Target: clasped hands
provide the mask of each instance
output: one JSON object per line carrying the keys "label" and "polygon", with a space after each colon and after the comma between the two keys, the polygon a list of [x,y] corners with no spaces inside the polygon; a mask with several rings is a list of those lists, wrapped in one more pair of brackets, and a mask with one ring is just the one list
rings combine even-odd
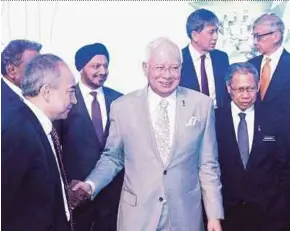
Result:
{"label": "clasped hands", "polygon": [[86,204],[91,197],[92,193],[92,189],[90,185],[84,182],[77,180],[72,180],[68,188],[68,198],[71,209],[73,209],[81,205]]}

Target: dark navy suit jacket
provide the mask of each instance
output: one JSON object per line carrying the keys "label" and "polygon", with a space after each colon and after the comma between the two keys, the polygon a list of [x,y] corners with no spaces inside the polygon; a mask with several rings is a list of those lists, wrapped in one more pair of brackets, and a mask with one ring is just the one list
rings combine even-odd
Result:
{"label": "dark navy suit jacket", "polygon": [[64,204],[59,173],[54,155],[46,135],[36,116],[24,103],[22,107],[10,111],[2,117],[1,136],[2,141],[1,150],[1,201],[2,231],[17,231],[21,230],[26,231],[39,230],[68,231],[69,228],[64,208]]}
{"label": "dark navy suit jacket", "polygon": [[[262,110],[264,110],[266,115],[270,116],[273,111],[277,111],[286,117],[290,118],[290,54],[284,49],[272,78],[263,101],[261,101],[259,94],[257,101]],[[261,65],[263,57],[264,56],[260,55],[248,61],[256,67],[260,75],[261,69]]]}
{"label": "dark navy suit jacket", "polygon": [[[228,94],[226,90],[225,77],[227,70],[229,66],[229,61],[228,56],[226,53],[219,50],[214,50],[210,52],[210,56],[212,61],[214,78],[215,82],[215,86],[217,105],[219,107],[221,107],[229,101]],[[197,76],[189,49],[188,45],[182,51],[183,58],[182,71],[181,77],[180,86],[186,87],[200,92],[200,87],[198,81]]]}
{"label": "dark navy suit jacket", "polygon": [[[279,231],[287,219],[289,209],[286,205],[290,179],[290,172],[289,155],[286,148],[287,144],[286,135],[289,131],[284,130],[285,123],[277,117],[271,119],[266,117],[261,112],[256,109],[255,111],[254,134],[252,147],[246,169],[243,166],[236,138],[231,110],[230,106],[216,109],[216,129],[218,145],[219,160],[221,171],[221,177],[224,206],[226,219],[238,203],[249,203],[259,210],[263,221],[262,223],[263,231]],[[267,141],[267,137],[272,137],[272,141]]]}

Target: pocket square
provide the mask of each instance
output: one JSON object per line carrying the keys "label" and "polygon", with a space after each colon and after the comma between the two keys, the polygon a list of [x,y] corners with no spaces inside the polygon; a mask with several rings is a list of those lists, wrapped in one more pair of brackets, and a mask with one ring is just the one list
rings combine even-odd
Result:
{"label": "pocket square", "polygon": [[190,127],[195,126],[198,121],[199,123],[199,119],[197,117],[193,116],[188,120],[187,124],[186,122],[186,127]]}
{"label": "pocket square", "polygon": [[268,142],[272,142],[276,141],[276,140],[275,136],[264,136],[262,141]]}

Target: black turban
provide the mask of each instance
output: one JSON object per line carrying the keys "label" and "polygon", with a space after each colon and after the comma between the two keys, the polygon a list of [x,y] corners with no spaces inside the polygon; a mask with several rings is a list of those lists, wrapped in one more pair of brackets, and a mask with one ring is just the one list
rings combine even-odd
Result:
{"label": "black turban", "polygon": [[81,47],[76,53],[75,56],[75,65],[77,70],[79,71],[96,55],[105,55],[109,63],[109,54],[106,48],[103,44],[99,43],[94,43],[96,44],[92,44]]}

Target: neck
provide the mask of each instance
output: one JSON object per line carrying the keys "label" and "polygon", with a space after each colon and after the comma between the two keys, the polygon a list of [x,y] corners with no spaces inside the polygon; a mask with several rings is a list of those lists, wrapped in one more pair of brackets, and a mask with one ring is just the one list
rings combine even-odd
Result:
{"label": "neck", "polygon": [[278,45],[274,47],[270,50],[264,53],[263,55],[269,56],[276,52],[281,46],[282,45]]}
{"label": "neck", "polygon": [[200,48],[194,41],[191,41],[191,45],[202,55],[209,53],[207,52],[209,51],[205,51]]}
{"label": "neck", "polygon": [[51,116],[45,105],[47,104],[44,102],[36,96],[36,97],[25,96],[26,101],[27,100],[40,110],[48,117],[50,121],[54,121],[53,116]]}

